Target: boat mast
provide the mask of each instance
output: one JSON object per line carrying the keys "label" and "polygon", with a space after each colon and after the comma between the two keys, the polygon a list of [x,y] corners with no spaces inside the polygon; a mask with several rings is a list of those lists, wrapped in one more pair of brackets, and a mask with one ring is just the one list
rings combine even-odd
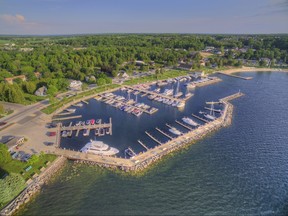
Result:
{"label": "boat mast", "polygon": [[215,116],[214,107],[214,102],[211,102],[211,106],[210,113],[211,116]]}

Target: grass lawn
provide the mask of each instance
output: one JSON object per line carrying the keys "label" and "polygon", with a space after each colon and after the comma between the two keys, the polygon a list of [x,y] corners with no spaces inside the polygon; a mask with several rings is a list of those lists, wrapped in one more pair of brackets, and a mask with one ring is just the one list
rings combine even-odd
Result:
{"label": "grass lawn", "polygon": [[0,164],[0,167],[2,171],[2,174],[7,173],[17,173],[22,175],[25,180],[26,181],[36,173],[39,174],[42,167],[46,167],[46,163],[49,161],[51,162],[56,159],[57,156],[53,155],[45,154],[39,156],[39,159],[32,164],[31,163],[32,168],[28,171],[26,173],[25,169],[31,165],[27,162],[23,162],[18,160],[14,160],[14,159],[9,162],[4,164]]}

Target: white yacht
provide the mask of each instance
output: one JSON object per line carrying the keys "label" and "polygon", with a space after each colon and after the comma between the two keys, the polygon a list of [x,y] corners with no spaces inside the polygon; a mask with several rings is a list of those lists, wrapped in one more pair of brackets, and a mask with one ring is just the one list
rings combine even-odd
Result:
{"label": "white yacht", "polygon": [[183,117],[182,120],[184,122],[192,126],[196,126],[195,127],[199,125],[198,123],[187,117]]}
{"label": "white yacht", "polygon": [[182,134],[180,131],[173,127],[169,129],[170,132],[174,134],[179,136],[180,135]]}
{"label": "white yacht", "polygon": [[103,143],[102,141],[90,140],[80,151],[84,153],[89,153],[98,155],[102,155],[109,156],[114,155],[120,152],[119,151],[119,150],[115,148],[111,147],[108,145]]}

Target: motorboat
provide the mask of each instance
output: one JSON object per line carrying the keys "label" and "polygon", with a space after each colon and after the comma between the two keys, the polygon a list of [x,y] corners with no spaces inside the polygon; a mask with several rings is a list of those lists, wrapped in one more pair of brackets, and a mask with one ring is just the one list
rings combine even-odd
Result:
{"label": "motorboat", "polygon": [[101,141],[98,141],[90,139],[90,143],[89,141],[80,151],[84,153],[88,153],[92,154],[101,155],[109,156],[114,155],[120,152],[119,151],[119,150],[115,148],[108,146],[110,145],[105,144]]}

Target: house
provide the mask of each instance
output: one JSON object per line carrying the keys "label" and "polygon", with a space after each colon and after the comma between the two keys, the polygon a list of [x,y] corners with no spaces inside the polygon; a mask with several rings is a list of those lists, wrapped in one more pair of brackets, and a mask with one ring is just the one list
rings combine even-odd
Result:
{"label": "house", "polygon": [[35,94],[37,96],[46,96],[47,94],[47,90],[46,86],[43,86],[39,88],[35,91],[34,95]]}
{"label": "house", "polygon": [[118,72],[120,73],[117,74],[118,77],[125,78],[123,79],[129,78],[129,75],[125,72],[127,71],[122,70]]}
{"label": "house", "polygon": [[42,74],[39,72],[34,72],[35,77],[38,79],[42,77]]}
{"label": "house", "polygon": [[12,152],[17,145],[20,145],[24,143],[25,139],[24,137],[18,137],[12,136],[7,140],[5,141],[7,142],[3,142],[7,147],[9,152]]}
{"label": "house", "polygon": [[27,80],[25,75],[21,75],[12,77],[9,78],[5,78],[5,81],[10,84],[13,84],[13,81],[16,79],[21,79],[22,81],[26,81]]}
{"label": "house", "polygon": [[180,63],[177,67],[179,69],[186,70],[190,71],[188,70],[192,70],[192,64]]}
{"label": "house", "polygon": [[144,61],[136,60],[135,62],[136,66],[140,66],[145,65],[145,62]]}
{"label": "house", "polygon": [[69,85],[69,89],[71,90],[75,90],[75,91],[83,89],[82,88],[82,82],[78,80],[71,80]]}

